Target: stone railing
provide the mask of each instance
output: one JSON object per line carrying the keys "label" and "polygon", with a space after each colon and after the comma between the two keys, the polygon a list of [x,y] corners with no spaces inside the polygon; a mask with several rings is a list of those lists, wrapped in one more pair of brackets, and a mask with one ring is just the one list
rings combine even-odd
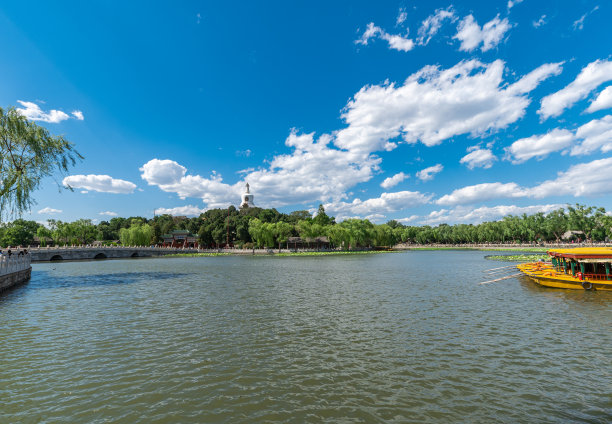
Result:
{"label": "stone railing", "polygon": [[31,264],[31,256],[28,254],[21,255],[15,254],[10,257],[6,255],[0,256],[0,276],[14,273],[26,270],[30,268]]}

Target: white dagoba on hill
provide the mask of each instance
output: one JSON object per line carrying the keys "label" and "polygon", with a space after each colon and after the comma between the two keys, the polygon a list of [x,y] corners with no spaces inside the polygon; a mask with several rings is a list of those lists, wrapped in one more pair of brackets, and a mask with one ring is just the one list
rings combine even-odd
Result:
{"label": "white dagoba on hill", "polygon": [[240,208],[243,208],[254,207],[253,198],[254,200],[254,195],[250,193],[250,187],[247,181],[245,188],[245,192],[241,195],[242,201]]}

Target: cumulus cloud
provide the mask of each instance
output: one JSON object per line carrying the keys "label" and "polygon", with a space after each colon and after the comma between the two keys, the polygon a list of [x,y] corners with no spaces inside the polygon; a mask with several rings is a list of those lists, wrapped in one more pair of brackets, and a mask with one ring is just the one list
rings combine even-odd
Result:
{"label": "cumulus cloud", "polygon": [[574,165],[564,172],[559,172],[557,178],[549,180],[530,188],[524,188],[513,182],[509,183],[484,183],[461,188],[439,198],[435,203],[445,206],[467,205],[502,198],[519,198],[523,197],[540,198],[569,195],[574,197],[585,196],[598,196],[612,193],[612,187],[609,176],[612,175],[612,157]]}
{"label": "cumulus cloud", "polygon": [[432,196],[418,192],[408,191],[399,191],[401,192],[383,193],[378,197],[365,200],[355,199],[351,202],[336,202],[323,204],[325,209],[328,213],[336,214],[339,219],[346,219],[350,217],[363,217],[375,214],[382,214],[405,209],[425,204],[429,202]]}
{"label": "cumulus cloud", "polygon": [[440,164],[436,164],[436,165],[428,167],[416,173],[417,178],[421,179],[423,181],[429,181],[433,179],[437,173],[441,172],[443,170],[443,166]]}
{"label": "cumulus cloud", "polygon": [[604,90],[600,92],[596,99],[590,104],[586,111],[592,113],[604,109],[612,108],[612,86],[607,86]]}
{"label": "cumulus cloud", "polygon": [[510,146],[505,149],[506,152],[513,164],[519,164],[535,157],[541,160],[547,156],[552,152],[563,150],[569,148],[575,140],[574,134],[570,131],[563,129],[554,129],[543,135],[536,135],[529,137],[520,139],[516,141]]}
{"label": "cumulus cloud", "polygon": [[460,206],[450,209],[442,209],[437,211],[433,211],[429,214],[420,218],[412,219],[412,221],[418,221],[422,224],[431,225],[437,225],[442,223],[453,224],[460,223],[477,224],[488,221],[495,221],[509,215],[520,215],[525,214],[529,215],[541,212],[548,213],[566,206],[562,204],[545,204],[543,205],[520,206],[512,205],[500,205],[489,207],[486,206],[475,208],[464,206]]}
{"label": "cumulus cloud", "polygon": [[56,209],[50,207],[46,207],[44,208],[39,210],[38,213],[39,214],[58,214],[63,212],[62,210]]}
{"label": "cumulus cloud", "polygon": [[455,190],[451,193],[443,196],[436,201],[437,204],[447,206],[471,204],[496,199],[502,198],[525,197],[525,190],[520,187],[515,183],[497,183],[484,183],[465,187]]}
{"label": "cumulus cloud", "polygon": [[234,184],[224,183],[221,175],[214,173],[208,178],[197,175],[188,175],[186,169],[174,161],[153,159],[140,168],[142,178],[152,185],[156,185],[164,191],[175,193],[182,198],[201,198],[209,208],[226,206],[237,202],[246,182],[250,184],[256,203],[268,207],[273,207],[317,201],[341,200],[346,197],[346,191],[356,184],[370,180],[374,172],[378,170],[381,159],[366,153],[335,149],[331,144],[332,137],[324,134],[315,141],[314,133],[302,134],[292,131],[285,141],[285,145],[292,149],[292,153],[275,156],[268,164],[267,168],[248,171],[242,174],[242,180]]}
{"label": "cumulus cloud", "polygon": [[410,176],[402,172],[396,174],[391,177],[386,178],[380,185],[382,187],[386,189],[388,189],[395,186]]}
{"label": "cumulus cloud", "polygon": [[493,154],[490,149],[482,149],[477,146],[473,146],[467,150],[469,153],[460,160],[460,164],[465,164],[469,169],[480,168],[486,169],[490,168],[497,159]]}
{"label": "cumulus cloud", "polygon": [[505,149],[508,159],[515,164],[519,164],[535,157],[541,159],[553,152],[558,151],[565,153],[571,147],[570,153],[572,156],[589,154],[599,150],[604,153],[612,150],[612,115],[608,115],[600,119],[595,119],[579,127],[574,131],[563,129],[554,129],[543,135],[536,135],[518,140]]}
{"label": "cumulus cloud", "polygon": [[50,123],[58,123],[65,120],[69,119],[71,117],[63,111],[55,110],[51,110],[47,112],[43,111],[36,103],[18,100],[18,103],[24,107],[15,109],[22,115],[28,119],[34,121],[40,121]]}
{"label": "cumulus cloud", "polygon": [[161,215],[167,214],[174,216],[198,216],[202,213],[206,212],[207,209],[203,208],[199,208],[193,205],[185,205],[187,206],[182,206],[171,208],[160,208],[156,209],[156,214]]}
{"label": "cumulus cloud", "polygon": [[418,31],[417,43],[420,45],[427,45],[432,37],[436,35],[444,22],[445,21],[455,22],[457,18],[451,5],[447,9],[437,9],[434,14],[427,17],[421,24]]}
{"label": "cumulus cloud", "polygon": [[99,215],[107,216],[111,216],[114,217],[119,215],[115,212],[109,211],[101,211],[103,212],[99,212]]}
{"label": "cumulus cloud", "polygon": [[509,0],[507,3],[507,9],[509,10],[516,5],[520,3],[522,3],[523,0]]}
{"label": "cumulus cloud", "polygon": [[75,119],[80,120],[84,120],[84,116],[82,111],[79,110],[75,110],[72,112],[71,113]]}
{"label": "cumulus cloud", "polygon": [[403,85],[397,86],[393,83],[363,87],[347,104],[341,116],[349,126],[336,133],[335,144],[340,148],[355,151],[369,152],[393,149],[400,138],[409,143],[420,141],[428,146],[440,144],[443,140],[462,134],[483,135],[503,128],[523,117],[530,100],[526,95],[543,80],[561,71],[561,63],[546,64],[527,74],[512,84],[503,81],[504,61],[497,60],[489,64],[484,64],[476,60],[463,61],[448,69],[443,70],[436,66],[427,66],[407,78]]}
{"label": "cumulus cloud", "polygon": [[356,44],[367,45],[370,40],[375,38],[379,38],[387,41],[389,48],[406,52],[412,50],[414,47],[414,41],[402,35],[396,34],[390,34],[381,28],[377,26],[372,22],[370,22],[363,33],[361,38],[355,41]]}
{"label": "cumulus cloud", "polygon": [[596,196],[612,193],[612,184],[610,184],[610,175],[612,175],[612,158],[598,159],[588,163],[577,164],[571,167],[565,172],[559,172],[556,179],[546,181],[528,190],[529,197],[541,198],[552,196],[560,196],[564,195],[579,196]]}
{"label": "cumulus cloud", "polygon": [[612,150],[612,115],[608,115],[600,119],[595,119],[583,125],[576,130],[576,138],[582,140],[582,143],[572,148],[571,155],[589,154],[599,149],[601,152],[606,153]]}
{"label": "cumulus cloud", "polygon": [[139,170],[142,172],[141,177],[148,182],[149,185],[170,185],[178,183],[185,175],[187,171],[186,168],[174,161],[170,160],[166,160],[152,159],[141,167]]}
{"label": "cumulus cloud", "polygon": [[608,81],[612,80],[612,61],[604,60],[596,60],[583,68],[575,80],[562,89],[552,94],[545,97],[541,100],[541,106],[538,112],[543,120],[552,117],[558,116],[566,109],[572,106],[577,102],[585,98],[600,85]]}
{"label": "cumulus cloud", "polygon": [[119,179],[115,179],[107,175],[76,175],[68,176],[63,179],[63,184],[69,187],[96,191],[99,192],[126,194],[132,193],[137,186],[131,182]]}
{"label": "cumulus cloud", "polygon": [[465,51],[472,51],[480,46],[481,51],[485,52],[497,46],[511,26],[507,18],[500,20],[498,15],[490,21],[486,23],[480,28],[474,17],[470,14],[461,20],[457,28],[458,32],[453,38],[458,39],[461,43],[460,50]]}

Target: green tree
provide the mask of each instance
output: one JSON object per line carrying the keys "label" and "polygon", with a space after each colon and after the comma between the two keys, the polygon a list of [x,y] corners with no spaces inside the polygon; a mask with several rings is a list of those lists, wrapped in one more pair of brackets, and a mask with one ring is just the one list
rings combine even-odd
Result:
{"label": "green tree", "polygon": [[279,252],[281,249],[281,243],[287,243],[288,239],[291,235],[293,231],[293,226],[288,223],[280,221],[274,224],[274,235],[279,247]]}
{"label": "green tree", "polygon": [[52,175],[54,171],[65,172],[82,157],[74,148],[73,144],[69,142],[62,136],[52,136],[48,130],[28,120],[12,107],[5,110],[0,107],[0,216],[9,216],[18,215],[27,210],[34,204],[32,192],[38,188],[43,178]]}
{"label": "green tree", "polygon": [[322,204],[320,204],[316,216],[313,218],[313,222],[321,226],[325,226],[329,225],[333,223],[333,219],[329,217],[326,213],[324,208]]}

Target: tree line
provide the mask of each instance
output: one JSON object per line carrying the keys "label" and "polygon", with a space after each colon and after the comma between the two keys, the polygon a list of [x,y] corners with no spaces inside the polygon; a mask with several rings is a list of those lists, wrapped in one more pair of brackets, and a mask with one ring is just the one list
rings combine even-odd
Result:
{"label": "tree line", "polygon": [[350,249],[374,246],[392,246],[398,243],[432,244],[513,243],[560,242],[565,231],[573,231],[576,239],[598,242],[612,239],[612,217],[602,208],[577,204],[549,212],[517,216],[509,215],[500,220],[473,224],[408,226],[394,220],[378,225],[364,219],[348,219],[336,224],[335,218],[328,216],[322,205],[314,217],[307,211],[301,210],[285,214],[274,209],[248,208],[239,210],[232,206],[227,209],[211,209],[197,217],[191,218],[162,215],[149,219],[142,217],[117,217],[97,224],[88,219],[80,219],[73,222],[66,222],[50,219],[45,226],[37,222],[20,219],[0,225],[0,247],[32,245],[36,236],[41,245],[67,245],[90,244],[97,241],[107,244],[136,245],[152,245],[161,243],[163,235],[176,230],[187,230],[197,236],[200,246],[213,248],[226,246],[228,239],[231,246],[247,248],[256,247],[281,247],[287,244],[290,237],[300,237],[306,241],[315,242],[317,238],[325,237],[332,247]]}

